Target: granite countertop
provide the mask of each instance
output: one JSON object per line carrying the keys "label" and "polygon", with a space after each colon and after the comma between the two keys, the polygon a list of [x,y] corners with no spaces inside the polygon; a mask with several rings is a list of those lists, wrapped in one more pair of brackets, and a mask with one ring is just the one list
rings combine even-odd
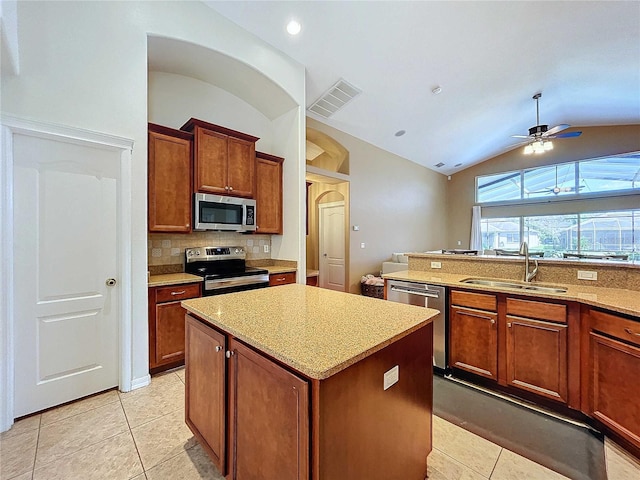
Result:
{"label": "granite countertop", "polygon": [[296,266],[288,266],[272,265],[270,266],[262,266],[257,268],[263,268],[267,270],[268,270],[269,274],[289,273],[298,271]]}
{"label": "granite countertop", "polygon": [[431,318],[438,314],[437,310],[385,301],[378,299],[297,284],[291,284],[274,288],[254,290],[188,300],[181,302],[184,308],[215,326],[313,379],[325,379],[429,323]]}
{"label": "granite countertop", "polygon": [[202,282],[204,278],[199,276],[185,273],[174,273],[168,274],[154,275],[150,276],[148,282],[148,287],[164,286],[198,282]]}
{"label": "granite countertop", "polygon": [[[461,283],[461,280],[471,277],[471,275],[448,273],[437,273],[415,270],[402,271],[384,274],[382,278],[433,284],[476,290],[503,292],[546,298],[569,300],[626,314],[640,317],[640,291],[615,288],[595,287],[583,285],[561,284],[554,284],[567,288],[567,293],[554,293],[534,291],[530,292],[505,288],[476,285]],[[545,282],[538,284],[544,286]]]}

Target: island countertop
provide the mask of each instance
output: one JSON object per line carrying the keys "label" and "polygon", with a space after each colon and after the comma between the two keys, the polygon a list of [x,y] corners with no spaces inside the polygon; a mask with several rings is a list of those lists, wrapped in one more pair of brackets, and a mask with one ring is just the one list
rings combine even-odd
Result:
{"label": "island countertop", "polygon": [[329,377],[394,342],[430,323],[432,317],[438,314],[437,310],[385,301],[378,299],[297,284],[291,284],[272,288],[266,288],[187,300],[182,302],[182,306],[191,313],[311,378],[321,380]]}

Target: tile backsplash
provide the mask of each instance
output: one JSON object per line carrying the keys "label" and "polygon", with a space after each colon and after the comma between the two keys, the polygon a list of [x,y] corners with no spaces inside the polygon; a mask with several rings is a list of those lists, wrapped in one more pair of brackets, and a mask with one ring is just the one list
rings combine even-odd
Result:
{"label": "tile backsplash", "polygon": [[[271,258],[271,236],[255,234],[248,235],[231,232],[220,232],[209,231],[205,232],[194,232],[190,234],[164,234],[158,233],[148,234],[148,266],[171,265],[184,265],[184,253],[186,248],[208,246],[245,246],[247,260],[262,260]],[[264,253],[264,245],[269,245],[269,253]]]}

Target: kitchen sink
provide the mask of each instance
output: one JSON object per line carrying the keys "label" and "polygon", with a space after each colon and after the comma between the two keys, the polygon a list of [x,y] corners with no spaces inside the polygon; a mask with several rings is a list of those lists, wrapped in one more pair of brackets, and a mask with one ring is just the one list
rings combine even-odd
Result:
{"label": "kitchen sink", "polygon": [[535,291],[543,293],[566,293],[567,289],[564,287],[549,285],[539,285],[521,282],[491,279],[477,278],[468,278],[461,281],[462,283],[487,286],[491,287],[506,288],[530,291],[534,292]]}

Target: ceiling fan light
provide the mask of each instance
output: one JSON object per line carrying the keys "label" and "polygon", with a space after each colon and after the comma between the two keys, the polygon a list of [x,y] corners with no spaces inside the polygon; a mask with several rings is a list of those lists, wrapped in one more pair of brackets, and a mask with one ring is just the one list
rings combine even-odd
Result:
{"label": "ceiling fan light", "polygon": [[523,153],[526,155],[529,155],[533,153],[533,148],[531,144],[525,145]]}
{"label": "ceiling fan light", "polygon": [[548,141],[544,142],[544,150],[547,151],[551,150],[553,149],[553,145],[552,141]]}
{"label": "ceiling fan light", "polygon": [[540,154],[545,152],[544,142],[541,140],[537,140],[539,141],[536,141],[531,144],[534,154]]}

